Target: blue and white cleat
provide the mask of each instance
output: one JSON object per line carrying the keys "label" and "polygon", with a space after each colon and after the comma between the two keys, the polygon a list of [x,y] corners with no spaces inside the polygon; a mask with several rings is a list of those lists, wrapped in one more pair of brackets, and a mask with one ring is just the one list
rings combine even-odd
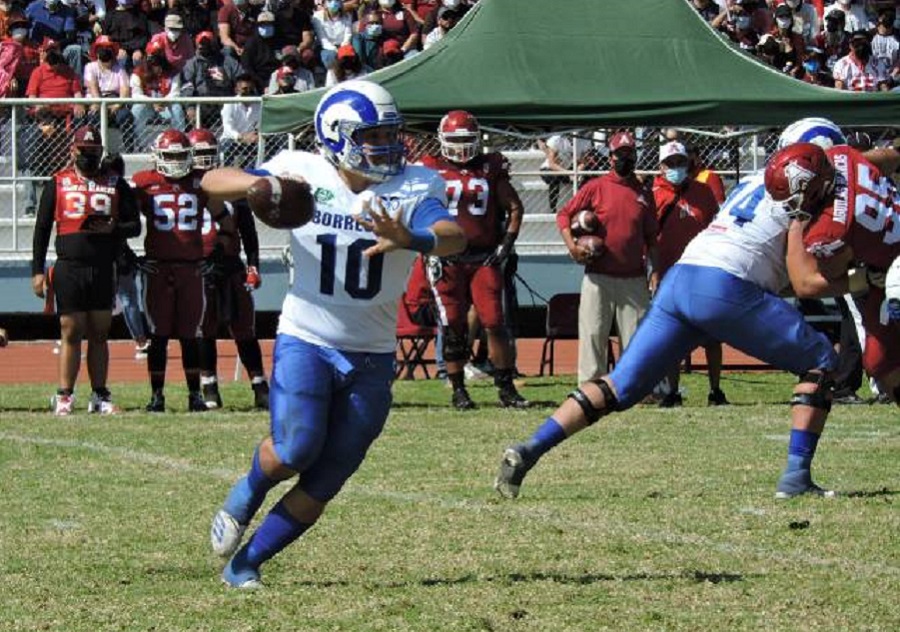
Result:
{"label": "blue and white cleat", "polygon": [[781,500],[788,499],[803,495],[812,495],[827,498],[832,498],[836,497],[836,492],[832,490],[827,490],[817,485],[812,481],[810,471],[808,470],[798,470],[793,472],[783,474],[780,479],[776,489],[775,498]]}
{"label": "blue and white cleat", "polygon": [[215,516],[212,522],[210,533],[210,540],[212,548],[215,554],[224,558],[228,558],[232,556],[238,548],[240,544],[247,527],[247,525],[241,525],[226,511],[222,508]]}
{"label": "blue and white cleat", "polygon": [[256,590],[262,588],[263,585],[260,580],[260,575],[258,571],[253,569],[245,569],[235,570],[233,566],[234,558],[227,563],[222,572],[221,579],[224,584],[232,588],[243,590]]}

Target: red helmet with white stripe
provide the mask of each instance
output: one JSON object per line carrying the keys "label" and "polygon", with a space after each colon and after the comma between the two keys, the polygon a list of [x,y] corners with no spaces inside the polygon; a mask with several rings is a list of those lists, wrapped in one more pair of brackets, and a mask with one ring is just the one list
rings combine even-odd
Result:
{"label": "red helmet with white stripe", "polygon": [[441,154],[449,160],[459,163],[467,162],[479,154],[481,150],[480,135],[480,127],[476,118],[468,112],[461,110],[455,110],[447,113],[442,119],[439,125],[438,134],[441,145]]}
{"label": "red helmet with white stripe", "polygon": [[152,151],[155,161],[157,171],[168,178],[181,178],[189,174],[193,167],[191,144],[184,133],[176,129],[168,129],[159,134],[153,146]]}
{"label": "red helmet with white stripe", "polygon": [[193,167],[198,170],[207,171],[219,166],[219,147],[218,140],[212,132],[204,128],[198,128],[190,130],[187,135],[192,150],[193,160]]}
{"label": "red helmet with white stripe", "polygon": [[766,191],[775,202],[782,204],[788,216],[802,221],[817,216],[827,204],[834,189],[835,177],[835,170],[823,149],[817,145],[810,143],[797,143],[780,150],[771,158],[766,168],[764,178]]}

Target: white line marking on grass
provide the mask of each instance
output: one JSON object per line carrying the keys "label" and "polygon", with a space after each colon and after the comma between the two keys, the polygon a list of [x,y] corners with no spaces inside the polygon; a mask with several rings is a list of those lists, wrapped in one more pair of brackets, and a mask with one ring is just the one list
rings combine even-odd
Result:
{"label": "white line marking on grass", "polygon": [[[522,504],[514,501],[491,502],[471,499],[449,499],[424,493],[388,491],[364,487],[350,482],[342,494],[348,496],[381,498],[414,505],[424,503],[446,509],[471,510],[478,512],[501,512],[530,521],[536,520],[563,529],[591,530],[624,538],[655,541],[675,545],[687,544],[714,550],[731,555],[749,555],[780,563],[792,561],[813,566],[832,566],[870,574],[900,576],[900,567],[884,564],[862,563],[853,559],[820,557],[756,546],[744,546],[715,540],[695,534],[680,534],[664,529],[650,529],[640,524],[572,520],[561,516],[555,509]],[[193,464],[189,461],[167,456],[89,442],[39,437],[0,432],[0,440],[68,449],[80,449],[110,456],[127,462],[148,465],[183,473],[204,475],[228,482],[236,480],[244,472]]]}

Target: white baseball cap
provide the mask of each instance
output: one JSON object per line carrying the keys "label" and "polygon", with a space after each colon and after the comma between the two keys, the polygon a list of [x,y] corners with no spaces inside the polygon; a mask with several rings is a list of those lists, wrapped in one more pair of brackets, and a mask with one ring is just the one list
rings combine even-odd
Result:
{"label": "white baseball cap", "polygon": [[687,157],[687,152],[685,146],[680,142],[676,141],[672,141],[665,144],[660,147],[660,161],[661,163],[673,156],[680,156]]}

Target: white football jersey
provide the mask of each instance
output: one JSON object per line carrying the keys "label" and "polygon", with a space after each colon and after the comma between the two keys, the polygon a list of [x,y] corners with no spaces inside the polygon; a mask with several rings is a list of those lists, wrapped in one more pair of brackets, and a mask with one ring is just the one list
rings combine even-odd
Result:
{"label": "white football jersey", "polygon": [[757,173],[742,180],[731,193],[710,225],[691,241],[680,258],[679,263],[718,268],[755,284],[770,292],[777,293],[789,283],[786,267],[786,240],[790,220],[780,206],[772,201],[766,194],[763,173]]}
{"label": "white football jersey", "polygon": [[359,194],[353,193],[340,177],[337,170],[323,156],[306,152],[283,151],[260,167],[273,175],[300,175],[310,184],[316,203],[313,219],[305,226],[292,230],[291,242],[295,278],[283,304],[277,331],[314,344],[355,352],[389,353],[395,350],[398,299],[404,291],[410,270],[417,253],[403,249],[368,258],[362,253],[376,243],[376,237],[356,222],[353,216],[363,214],[365,201],[379,197],[390,214],[401,213],[402,222],[408,224],[418,204],[428,198],[435,198],[446,206],[445,184],[437,172],[423,167],[408,165],[401,174],[383,183],[375,184]]}

